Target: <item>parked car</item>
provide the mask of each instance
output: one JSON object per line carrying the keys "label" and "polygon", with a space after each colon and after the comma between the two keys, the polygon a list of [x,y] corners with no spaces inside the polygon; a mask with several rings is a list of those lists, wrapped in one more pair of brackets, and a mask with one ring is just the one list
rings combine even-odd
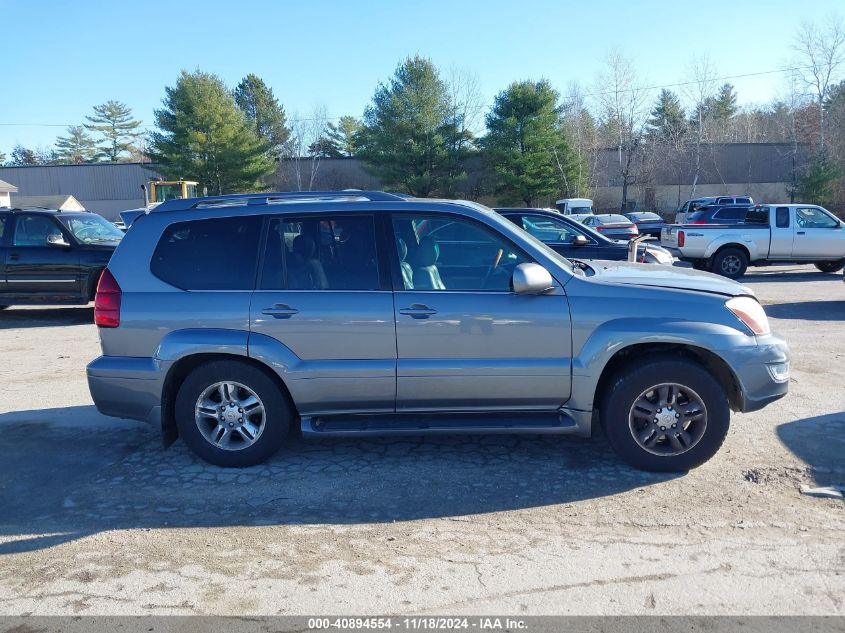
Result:
{"label": "parked car", "polygon": [[745,204],[749,205],[754,204],[753,197],[742,195],[740,196],[725,196],[705,197],[687,200],[678,210],[673,223],[680,224],[686,223],[689,214],[697,210],[701,207],[714,204],[726,205],[737,204]]}
{"label": "parked car", "polygon": [[659,214],[652,212],[634,212],[624,214],[627,218],[635,224],[640,234],[646,234],[659,239],[662,228],[666,223],[664,219]]}
{"label": "parked car", "polygon": [[706,224],[744,224],[749,211],[755,208],[753,205],[725,205],[714,204],[701,207],[688,215],[684,223],[689,225]]}
{"label": "parked car", "polygon": [[293,424],[309,437],[447,433],[590,434],[596,408],[611,446],[632,466],[657,471],[681,471],[702,464],[718,450],[728,431],[731,410],[754,411],[787,394],[789,371],[787,344],[771,334],[765,312],[749,289],[729,280],[688,269],[619,262],[577,266],[491,209],[472,202],[406,199],[381,192],[307,192],[169,200],[134,222],[99,281],[95,312],[104,354],[88,366],[89,387],[97,408],[104,414],[151,421],[162,428],[169,442],[178,435],[203,459],[224,466],[248,466],[268,459],[285,441]]}
{"label": "parked car", "polygon": [[612,239],[628,240],[638,236],[639,232],[636,225],[629,219],[625,216],[620,214],[599,214],[585,217],[581,222],[585,225]]}
{"label": "parked car", "polygon": [[556,201],[555,208],[561,213],[565,215],[581,214],[588,215],[593,214],[593,202],[591,199],[581,198],[571,198],[567,199],[560,199]]}
{"label": "parked car", "polygon": [[[614,240],[568,217],[551,210],[524,208],[497,208],[495,210],[564,256],[571,259],[597,259],[623,261],[628,259],[628,245],[626,241]],[[672,265],[674,258],[670,252],[656,244],[638,244],[637,257],[638,262]]]}
{"label": "parked car", "polygon": [[98,279],[123,235],[114,225],[95,213],[28,208],[24,209],[0,209],[0,260],[5,268],[0,280],[0,309],[12,305],[61,304],[86,304],[93,299]]}
{"label": "parked car", "polygon": [[733,278],[741,278],[749,265],[764,265],[770,263],[814,263],[822,272],[835,272],[842,269],[845,261],[845,230],[841,221],[824,208],[814,205],[782,204],[755,206],[748,211],[744,224],[735,226],[717,225],[666,225],[661,236],[661,244],[671,250],[676,250],[682,260],[692,262],[695,267]]}

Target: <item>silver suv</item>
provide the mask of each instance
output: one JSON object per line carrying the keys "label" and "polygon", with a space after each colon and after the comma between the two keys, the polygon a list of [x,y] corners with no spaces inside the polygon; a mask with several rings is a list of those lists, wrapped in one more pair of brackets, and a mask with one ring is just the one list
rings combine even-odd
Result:
{"label": "silver suv", "polygon": [[446,433],[590,434],[595,409],[611,445],[625,461],[640,469],[682,471],[703,463],[719,449],[729,428],[730,410],[753,411],[785,395],[790,375],[786,343],[771,334],[766,315],[748,288],[711,274],[665,266],[610,262],[572,263],[492,210],[471,202],[405,198],[380,191],[254,194],[168,201],[134,221],[100,280],[95,309],[104,354],[88,365],[89,390],[102,413],[160,424],[167,442],[179,436],[204,460],[224,466],[249,466],[267,459],[282,445],[295,425],[306,437]]}

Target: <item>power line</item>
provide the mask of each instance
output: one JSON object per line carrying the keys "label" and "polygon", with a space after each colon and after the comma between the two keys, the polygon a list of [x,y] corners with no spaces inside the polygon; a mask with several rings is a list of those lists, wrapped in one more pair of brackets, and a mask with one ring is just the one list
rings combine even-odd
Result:
{"label": "power line", "polygon": [[[693,80],[668,84],[631,88],[618,91],[621,92],[628,92],[636,90],[641,91],[662,89],[667,88],[680,87],[708,82],[713,82],[773,74],[791,72],[809,68],[807,65],[778,69],[717,77],[704,80]],[[612,94],[616,91],[598,91],[600,92],[585,93],[581,96],[591,97],[608,94]]]}
{"label": "power line", "polygon": [[[706,80],[710,82],[722,81],[759,76],[797,71],[809,68],[809,66],[796,66],[792,67],[716,77]],[[618,92],[625,92],[655,90],[667,88],[674,88],[703,83],[703,80],[691,80],[683,82],[623,89]],[[41,123],[24,123],[0,122],[0,126],[9,127],[59,127],[66,128],[77,124]],[[291,123],[311,122],[320,120],[329,121],[340,120],[341,116],[332,117],[287,119]],[[616,91],[597,91],[599,92],[582,93],[582,97],[594,97],[602,95],[612,94]],[[142,129],[154,129],[155,125],[141,125]]]}

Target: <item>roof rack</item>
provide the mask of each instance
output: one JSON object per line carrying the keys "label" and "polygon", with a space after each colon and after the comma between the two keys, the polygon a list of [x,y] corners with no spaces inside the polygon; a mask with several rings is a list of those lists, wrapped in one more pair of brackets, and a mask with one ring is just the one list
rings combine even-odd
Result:
{"label": "roof rack", "polygon": [[286,203],[301,201],[403,201],[407,199],[400,195],[377,191],[345,190],[339,191],[272,192],[268,193],[233,194],[196,198],[172,199],[164,202],[149,210],[148,213],[156,213],[164,211],[179,211],[200,208],[252,205],[267,205],[279,202]]}

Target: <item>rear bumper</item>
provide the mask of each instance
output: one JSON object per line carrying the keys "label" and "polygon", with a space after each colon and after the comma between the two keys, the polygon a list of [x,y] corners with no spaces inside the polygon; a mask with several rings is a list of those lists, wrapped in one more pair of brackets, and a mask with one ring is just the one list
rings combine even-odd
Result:
{"label": "rear bumper", "polygon": [[96,408],[105,415],[139,420],[159,424],[161,415],[161,400],[164,377],[166,373],[160,362],[152,358],[101,356],[90,363],[87,368],[89,389]]}
{"label": "rear bumper", "polygon": [[739,384],[739,411],[750,412],[758,410],[788,394],[789,376],[789,349],[785,341],[773,335],[763,337],[758,337],[758,345],[753,348],[744,348],[722,352],[724,357],[733,369]]}

